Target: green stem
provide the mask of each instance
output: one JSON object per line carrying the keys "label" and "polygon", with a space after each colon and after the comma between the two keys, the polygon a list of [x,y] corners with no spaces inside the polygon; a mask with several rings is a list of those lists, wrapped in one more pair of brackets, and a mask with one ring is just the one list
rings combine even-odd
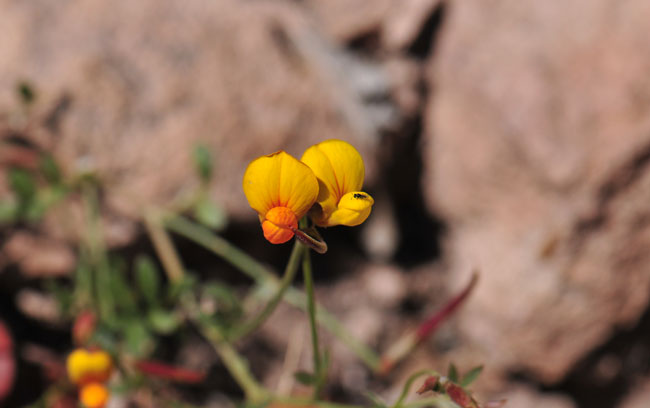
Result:
{"label": "green stem", "polygon": [[[316,318],[319,324],[321,325],[342,342],[348,346],[372,371],[376,371],[380,365],[380,356],[372,349],[358,340],[348,332],[346,328],[330,313],[326,310],[317,302]],[[293,306],[307,311],[307,300],[305,294],[294,288],[289,288],[285,297],[285,301]]]}
{"label": "green stem", "polygon": [[229,338],[230,341],[235,341],[249,334],[261,326],[272,313],[283,298],[286,291],[294,280],[299,264],[300,258],[306,256],[307,248],[296,239],[291,254],[278,289],[259,314],[247,322],[236,328],[234,328]]}
{"label": "green stem", "polygon": [[196,224],[181,216],[172,216],[165,220],[166,227],[172,231],[195,242],[217,254],[257,282],[264,282],[269,279],[269,276],[275,278],[271,272],[265,267],[226,240],[217,235],[213,234],[209,229]]}
{"label": "green stem", "polygon": [[[180,216],[170,216],[164,221],[167,228],[177,234],[195,242],[222,258],[251,278],[258,284],[264,286],[270,286],[274,289],[280,286],[278,278],[266,267],[250,256],[208,229]],[[352,336],[336,318],[319,305],[316,316],[318,322],[345,344],[372,370],[376,371],[379,366],[380,358],[376,352]],[[290,285],[283,300],[290,304],[303,310],[307,310],[307,302],[305,294]]]}
{"label": "green stem", "polygon": [[269,396],[268,392],[257,382],[250,372],[247,362],[236,351],[231,344],[227,342],[216,328],[203,323],[198,319],[192,319],[202,334],[209,341],[236,382],[242,387],[247,401],[253,404],[257,404],[265,401]]}
{"label": "green stem", "polygon": [[85,219],[87,227],[85,239],[85,244],[87,248],[87,254],[89,278],[91,289],[91,300],[95,305],[98,314],[102,320],[108,323],[115,323],[115,318],[114,301],[111,290],[106,289],[110,287],[110,278],[111,274],[109,262],[106,253],[102,230],[100,206],[97,188],[98,187],[90,183],[86,183],[81,188]]}
{"label": "green stem", "polygon": [[314,373],[317,379],[314,392],[316,398],[319,395],[323,376],[323,371],[319,345],[316,318],[316,309],[310,255],[309,251],[305,251],[303,255],[303,260],[302,265],[304,280],[305,290],[307,297],[307,311],[309,319],[311,333],[314,367]]}
{"label": "green stem", "polygon": [[441,376],[437,372],[433,370],[428,369],[426,370],[422,370],[415,373],[410,376],[407,380],[405,386],[404,386],[400,395],[394,405],[391,406],[391,408],[398,408],[402,407],[404,401],[410,392],[411,387],[414,382],[419,378],[426,375],[433,376]]}

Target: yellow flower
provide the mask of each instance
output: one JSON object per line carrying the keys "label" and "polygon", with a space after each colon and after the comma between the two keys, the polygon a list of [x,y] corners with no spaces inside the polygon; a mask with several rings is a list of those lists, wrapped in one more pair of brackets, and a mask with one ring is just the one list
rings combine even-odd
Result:
{"label": "yellow flower", "polygon": [[87,408],[103,408],[106,404],[109,398],[109,393],[105,386],[99,383],[89,383],[82,387],[79,393],[79,399],[82,404]]}
{"label": "yellow flower", "polygon": [[318,180],[319,190],[317,201],[323,211],[313,217],[316,224],[320,226],[329,226],[340,225],[355,226],[364,222],[370,214],[374,199],[368,194],[361,191],[365,173],[363,159],[356,149],[348,143],[340,140],[333,139],[322,142],[307,149],[300,160],[311,168]]}
{"label": "yellow flower", "polygon": [[68,356],[66,364],[68,375],[71,381],[76,384],[85,384],[93,382],[103,382],[107,381],[111,374],[113,366],[111,358],[109,354],[101,350],[93,351],[89,351],[85,349],[77,349]]}
{"label": "yellow flower", "polygon": [[298,220],[306,214],[315,202],[318,195],[318,183],[314,174],[307,166],[284,151],[280,151],[269,155],[260,157],[251,162],[244,173],[243,186],[244,192],[251,207],[258,213],[265,238],[273,244],[280,244],[286,242],[292,238],[298,226]]}

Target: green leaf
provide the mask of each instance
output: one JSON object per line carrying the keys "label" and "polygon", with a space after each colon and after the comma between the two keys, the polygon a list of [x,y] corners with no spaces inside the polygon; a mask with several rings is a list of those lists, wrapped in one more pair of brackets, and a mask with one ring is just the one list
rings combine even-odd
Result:
{"label": "green leaf", "polygon": [[125,347],[130,353],[138,357],[146,355],[152,348],[154,343],[151,335],[144,324],[139,319],[135,319],[128,322],[124,328]]}
{"label": "green leaf", "polygon": [[152,309],[148,315],[148,320],[150,324],[152,329],[156,332],[160,334],[167,335],[172,333],[178,328],[180,324],[180,320],[178,316],[172,312],[165,311],[161,309]]}
{"label": "green leaf", "polygon": [[447,378],[448,376],[449,380],[455,383],[458,383],[459,378],[458,373],[456,366],[452,363],[449,364]]}
{"label": "green leaf", "polygon": [[197,145],[194,150],[194,161],[198,175],[203,183],[207,183],[211,180],[213,173],[213,163],[210,151],[203,145]]}
{"label": "green leaf", "polygon": [[194,209],[194,214],[197,220],[202,224],[210,228],[217,230],[222,230],[227,225],[227,217],[225,212],[223,209],[207,199],[199,200]]}
{"label": "green leaf", "polygon": [[4,200],[0,202],[0,226],[4,225],[9,224],[16,221],[17,211],[17,205],[14,201],[10,200]]}
{"label": "green leaf", "polygon": [[9,184],[12,190],[21,202],[26,203],[32,199],[36,192],[36,183],[33,175],[24,169],[13,168],[8,171]]}
{"label": "green leaf", "polygon": [[117,259],[111,259],[111,271],[110,288],[113,295],[113,299],[116,299],[115,305],[117,309],[127,315],[131,315],[137,313],[138,308],[137,306],[136,297],[131,286],[127,281],[125,275],[125,269],[122,262]]}
{"label": "green leaf", "polygon": [[95,328],[92,334],[89,344],[96,345],[100,348],[112,354],[116,354],[117,348],[117,341],[116,337],[115,332],[103,324],[99,323]]}
{"label": "green leaf", "polygon": [[152,260],[147,255],[141,255],[136,259],[135,266],[136,276],[138,287],[146,300],[150,305],[157,305],[159,301],[160,283],[158,271],[156,266]]}
{"label": "green leaf", "polygon": [[299,371],[294,373],[294,378],[300,383],[304,385],[311,385],[315,384],[317,379],[316,378],[313,374],[303,371]]}
{"label": "green leaf", "polygon": [[175,302],[184,293],[189,292],[194,290],[198,282],[195,276],[188,273],[183,275],[182,279],[176,281],[172,281],[168,286],[167,295],[170,300]]}
{"label": "green leaf", "polygon": [[47,291],[55,298],[59,305],[60,309],[65,316],[71,316],[71,312],[73,305],[74,299],[72,289],[69,287],[59,283],[55,279],[51,278],[46,280],[44,285]]}
{"label": "green leaf", "polygon": [[483,369],[483,366],[477,366],[466,373],[460,382],[461,387],[466,387],[468,386],[476,380],[481,373]]}
{"label": "green leaf", "polygon": [[43,201],[37,194],[36,198],[25,203],[25,206],[23,210],[24,214],[23,215],[24,219],[29,222],[37,222],[41,220],[49,207],[47,202]]}
{"label": "green leaf", "polygon": [[47,181],[52,184],[59,184],[61,181],[61,173],[58,165],[51,154],[46,154],[42,156],[39,164],[41,172]]}

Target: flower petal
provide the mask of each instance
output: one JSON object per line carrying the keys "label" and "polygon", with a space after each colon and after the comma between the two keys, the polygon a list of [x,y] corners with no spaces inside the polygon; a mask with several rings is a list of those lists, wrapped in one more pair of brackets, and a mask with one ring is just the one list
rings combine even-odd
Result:
{"label": "flower petal", "polygon": [[320,188],[317,200],[323,209],[324,217],[327,218],[334,211],[339,200],[347,193],[361,189],[365,173],[363,159],[356,149],[348,143],[340,140],[331,139],[308,148],[303,155],[301,161],[310,167],[318,179]]}
{"label": "flower petal", "polygon": [[261,221],[269,210],[275,207],[286,207],[293,211],[298,219],[302,217],[315,202],[318,194],[318,183],[312,171],[307,166],[282,150],[270,155],[260,157],[251,162],[246,170],[243,180],[243,189],[251,207],[260,214]]}
{"label": "flower petal", "polygon": [[291,239],[294,235],[293,231],[298,228],[298,221],[293,211],[285,207],[275,207],[267,212],[265,220],[262,221],[262,228],[266,239],[273,244],[279,244],[284,243]]}
{"label": "flower petal", "polygon": [[374,200],[371,196],[363,192],[349,192],[342,197],[337,208],[326,221],[326,226],[344,225],[349,226],[356,226],[364,222],[369,217]]}
{"label": "flower petal", "polygon": [[113,368],[111,356],[103,350],[89,351],[82,349],[76,349],[67,357],[66,365],[69,378],[73,383],[102,382],[106,381],[110,376]]}
{"label": "flower petal", "polygon": [[79,393],[79,399],[86,408],[103,408],[108,401],[110,395],[106,387],[99,383],[91,383],[82,387]]}

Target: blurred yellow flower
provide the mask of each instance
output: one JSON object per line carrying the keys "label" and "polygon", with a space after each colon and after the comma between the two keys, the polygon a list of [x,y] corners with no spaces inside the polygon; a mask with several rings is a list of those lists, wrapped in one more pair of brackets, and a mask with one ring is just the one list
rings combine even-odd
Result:
{"label": "blurred yellow flower", "polygon": [[99,383],[90,383],[83,386],[80,390],[79,395],[79,399],[82,404],[87,408],[103,408],[106,404],[109,398],[109,393],[106,387]]}
{"label": "blurred yellow flower", "polygon": [[317,201],[322,211],[313,216],[315,223],[320,226],[333,226],[338,225],[355,226],[364,222],[370,214],[374,199],[368,194],[361,191],[365,174],[364,163],[360,154],[353,146],[344,141],[332,139],[322,142],[307,149],[300,160],[310,168],[318,179],[319,189]]}
{"label": "blurred yellow flower", "polygon": [[77,349],[68,356],[66,364],[68,375],[71,381],[76,384],[85,384],[93,382],[104,382],[108,380],[112,372],[113,367],[112,360],[109,354],[102,350],[90,351],[83,349]]}
{"label": "blurred yellow flower", "polygon": [[260,157],[251,162],[244,173],[243,186],[244,192],[251,207],[258,213],[265,238],[273,244],[281,244],[291,239],[298,227],[298,221],[307,213],[314,203],[318,195],[318,183],[314,174],[307,166],[284,151],[279,151],[272,154]]}

